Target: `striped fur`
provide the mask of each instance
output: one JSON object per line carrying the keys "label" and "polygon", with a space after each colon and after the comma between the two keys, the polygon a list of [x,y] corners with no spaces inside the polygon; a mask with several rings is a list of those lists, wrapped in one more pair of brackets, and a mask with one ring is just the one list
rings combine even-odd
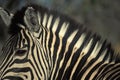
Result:
{"label": "striped fur", "polygon": [[37,17],[38,23],[38,31],[31,31],[27,25],[26,25],[24,17],[25,15],[25,11],[30,7],[26,7],[16,13],[13,18],[10,26],[9,33],[12,35],[8,40],[4,46],[2,52],[2,54],[6,53],[8,54],[0,67],[0,79],[3,80],[112,80],[116,80],[120,79],[120,68],[119,57],[112,49],[110,44],[105,41],[101,40],[100,36],[97,35],[89,31],[80,24],[76,22],[70,18],[52,10],[36,6],[32,6],[32,7],[35,11]]}

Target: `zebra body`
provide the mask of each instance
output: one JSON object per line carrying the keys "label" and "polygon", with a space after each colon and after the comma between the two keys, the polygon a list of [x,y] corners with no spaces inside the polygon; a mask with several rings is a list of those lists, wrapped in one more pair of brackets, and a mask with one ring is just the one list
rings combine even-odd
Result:
{"label": "zebra body", "polygon": [[80,24],[76,22],[68,17],[51,10],[44,8],[36,6],[28,6],[19,11],[13,16],[12,15],[11,22],[9,32],[12,35],[8,40],[4,46],[2,50],[2,54],[8,53],[7,54],[6,58],[2,61],[0,68],[0,79],[3,80],[111,80],[116,79],[116,80],[120,79],[120,69],[119,56],[116,55],[112,49],[110,45],[105,41],[101,40],[100,36],[97,35],[89,31]]}

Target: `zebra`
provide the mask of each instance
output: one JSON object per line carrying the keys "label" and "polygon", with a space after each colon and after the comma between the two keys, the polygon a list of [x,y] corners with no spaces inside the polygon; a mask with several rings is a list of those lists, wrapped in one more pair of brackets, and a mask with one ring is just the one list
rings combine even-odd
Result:
{"label": "zebra", "polygon": [[[0,14],[3,20],[8,27],[9,25],[9,29],[8,31],[11,36],[10,37],[6,42],[2,49],[2,54],[6,54],[5,58],[2,59],[0,65],[0,80],[119,80],[120,78],[120,61],[119,54],[115,52],[111,46],[111,45],[107,40],[103,40],[98,34],[94,33],[86,28],[84,25],[72,19],[68,16],[57,11],[40,6],[36,5],[28,5],[19,10],[14,14],[10,13],[6,10],[2,8],[0,8]],[[0,58],[2,58],[1,54]]]}

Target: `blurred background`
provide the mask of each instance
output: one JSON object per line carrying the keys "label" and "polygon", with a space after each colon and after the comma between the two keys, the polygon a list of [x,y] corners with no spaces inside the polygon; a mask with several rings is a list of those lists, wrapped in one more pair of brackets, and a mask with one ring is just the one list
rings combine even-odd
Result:
{"label": "blurred background", "polygon": [[[34,3],[35,4],[40,5],[54,9],[60,12],[68,15],[76,20],[81,23],[84,23],[86,27],[87,27],[94,32],[95,32],[101,35],[103,39],[107,39],[110,43],[111,42],[116,51],[119,51],[120,53],[120,0],[0,0],[0,6],[4,8],[13,13],[20,9],[24,6],[30,3]],[[2,21],[0,17],[0,51],[3,44],[4,44],[9,35],[7,33],[8,26],[7,28],[3,22]]]}

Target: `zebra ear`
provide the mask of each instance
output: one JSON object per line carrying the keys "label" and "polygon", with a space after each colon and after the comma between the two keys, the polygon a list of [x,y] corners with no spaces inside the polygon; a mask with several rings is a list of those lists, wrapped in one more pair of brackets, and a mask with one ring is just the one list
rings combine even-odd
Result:
{"label": "zebra ear", "polygon": [[11,22],[11,20],[13,16],[14,15],[10,13],[4,9],[0,7],[0,15],[6,26],[9,26]]}
{"label": "zebra ear", "polygon": [[39,24],[37,12],[35,11],[36,10],[31,7],[28,7],[25,12],[25,14],[24,19],[25,23],[30,31],[37,32],[39,29]]}

